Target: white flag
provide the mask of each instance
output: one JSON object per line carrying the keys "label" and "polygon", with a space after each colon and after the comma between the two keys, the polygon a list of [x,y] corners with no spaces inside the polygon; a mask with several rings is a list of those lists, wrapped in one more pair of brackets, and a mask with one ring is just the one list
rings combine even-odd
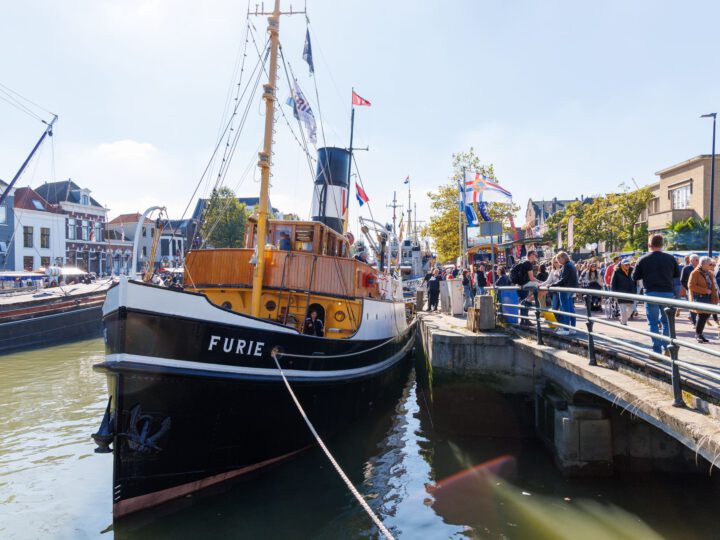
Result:
{"label": "white flag", "polygon": [[308,102],[304,96],[298,85],[297,80],[293,80],[293,90],[294,112],[295,118],[302,121],[307,131],[308,138],[312,144],[316,144],[316,122],[311,108]]}

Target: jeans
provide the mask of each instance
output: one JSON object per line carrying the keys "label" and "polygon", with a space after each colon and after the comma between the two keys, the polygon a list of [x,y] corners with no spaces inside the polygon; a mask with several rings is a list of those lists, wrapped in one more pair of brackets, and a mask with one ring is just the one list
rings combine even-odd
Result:
{"label": "jeans", "polygon": [[[666,316],[663,310],[663,306],[646,302],[646,313],[649,329],[651,333],[659,334],[660,324],[662,324],[662,334],[669,337],[669,324]],[[657,353],[661,353],[663,349],[667,349],[667,342],[652,337],[653,351]],[[646,292],[646,296],[665,298],[673,298],[675,293],[669,292]]]}
{"label": "jeans", "polygon": [[477,289],[477,295],[484,295],[485,293],[485,287],[483,286],[478,286]]}
{"label": "jeans", "polygon": [[428,290],[428,310],[431,311],[436,310],[438,306],[439,297],[440,291],[438,290]]}
{"label": "jeans", "polygon": [[[529,294],[529,290],[521,289],[517,291],[518,295],[519,304],[524,305],[524,302],[527,298]],[[520,308],[520,316],[528,316],[529,313],[527,307],[523,308]],[[526,325],[531,324],[529,320],[521,318],[519,321],[519,324]]]}
{"label": "jeans", "polygon": [[[563,292],[559,292],[558,295],[559,295],[560,311],[571,313],[575,313],[574,302],[573,297],[573,293]],[[576,326],[576,318],[571,316],[563,315],[558,317],[558,319],[563,318],[557,322],[574,327]]]}
{"label": "jeans", "polygon": [[467,309],[473,305],[473,299],[472,288],[469,286],[464,286],[464,310],[467,311]]}

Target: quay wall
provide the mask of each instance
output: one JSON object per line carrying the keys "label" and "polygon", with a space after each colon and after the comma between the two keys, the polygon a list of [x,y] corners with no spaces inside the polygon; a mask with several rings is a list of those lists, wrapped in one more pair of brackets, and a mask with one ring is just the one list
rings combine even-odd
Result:
{"label": "quay wall", "polygon": [[[533,340],[512,335],[501,330],[474,334],[466,329],[464,320],[438,314],[420,314],[418,339],[425,354],[427,368],[432,378],[459,377],[507,394],[530,394],[534,396],[537,434],[553,449],[559,466],[569,474],[604,474],[612,471],[613,464],[632,463],[634,470],[646,468],[649,462],[656,462],[660,468],[672,469],[673,462],[694,462],[698,455],[712,465],[720,458],[720,421],[708,414],[706,409],[690,406],[683,408],[673,407],[670,385],[653,384],[624,370],[603,366],[590,366],[586,357],[572,352],[538,344]],[[658,429],[648,431],[650,425]]]}

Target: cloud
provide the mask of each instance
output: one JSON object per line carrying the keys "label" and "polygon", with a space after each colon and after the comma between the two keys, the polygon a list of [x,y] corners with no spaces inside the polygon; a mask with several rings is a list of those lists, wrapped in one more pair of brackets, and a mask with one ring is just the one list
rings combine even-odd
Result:
{"label": "cloud", "polygon": [[195,167],[186,167],[186,158],[169,154],[152,144],[128,139],[94,145],[69,145],[58,159],[58,180],[71,176],[77,184],[92,190],[92,196],[102,204],[110,208],[110,217],[125,213],[141,211],[150,206],[161,205],[167,206],[171,217],[179,218],[189,195],[185,189],[191,182],[190,173]]}

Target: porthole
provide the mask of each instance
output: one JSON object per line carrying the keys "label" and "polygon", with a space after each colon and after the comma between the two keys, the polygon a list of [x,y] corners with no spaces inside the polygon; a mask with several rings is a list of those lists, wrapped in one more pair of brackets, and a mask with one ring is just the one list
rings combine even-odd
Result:
{"label": "porthole", "polygon": [[225,309],[232,310],[232,306],[231,302],[227,301],[226,301],[222,303],[221,307]]}
{"label": "porthole", "polygon": [[337,322],[342,322],[344,321],[346,317],[345,312],[340,311],[336,311],[338,312],[335,312],[334,317]]}
{"label": "porthole", "polygon": [[267,311],[273,311],[276,309],[277,305],[274,300],[269,300],[271,301],[266,302],[265,306]]}

